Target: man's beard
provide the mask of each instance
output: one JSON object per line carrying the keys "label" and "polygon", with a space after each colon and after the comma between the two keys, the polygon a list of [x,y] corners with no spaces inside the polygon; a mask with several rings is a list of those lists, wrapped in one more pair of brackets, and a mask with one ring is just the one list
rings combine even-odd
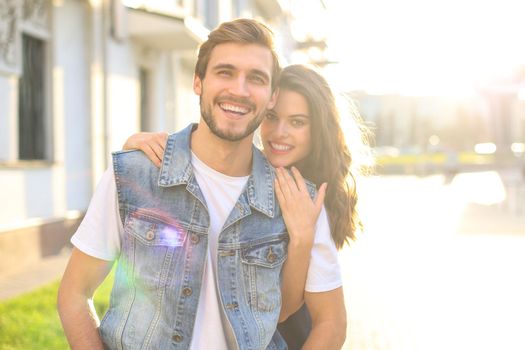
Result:
{"label": "man's beard", "polygon": [[[267,112],[265,108],[251,120],[244,131],[239,133],[234,133],[230,130],[222,130],[218,127],[215,119],[212,114],[211,107],[207,108],[203,105],[202,96],[201,94],[200,99],[200,103],[201,115],[203,119],[206,123],[208,127],[212,132],[216,136],[224,140],[235,142],[243,139],[252,134],[259,126]],[[237,101],[240,99],[231,97],[223,100],[240,102],[246,104],[252,105],[252,110],[256,110],[252,103],[247,103],[244,101]],[[220,103],[219,98],[215,98],[213,103],[218,105]]]}

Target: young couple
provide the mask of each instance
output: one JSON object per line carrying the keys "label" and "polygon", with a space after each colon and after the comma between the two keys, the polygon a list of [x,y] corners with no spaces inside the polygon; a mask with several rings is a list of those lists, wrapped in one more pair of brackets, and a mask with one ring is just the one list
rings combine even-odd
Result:
{"label": "young couple", "polygon": [[[194,91],[200,98],[201,118],[199,123],[170,136],[163,134],[136,134],[128,140],[124,148],[141,148],[153,161],[139,151],[124,151],[113,154],[113,165],[104,175],[94,195],[84,220],[72,239],[74,248],[59,289],[58,309],[66,335],[73,349],[166,349],[283,349],[301,346],[306,349],[339,349],[345,340],[346,317],[336,248],[353,238],[357,223],[355,182],[350,171],[351,157],[343,139],[333,96],[324,79],[314,71],[301,66],[290,66],[281,72],[269,28],[253,20],[241,19],[221,24],[201,46],[195,70]],[[100,324],[92,304],[93,293],[118,258],[118,264],[109,309]],[[292,316],[303,330],[311,319],[311,328],[298,345],[293,323],[279,326],[287,342],[275,328],[302,307],[301,314]],[[265,157],[252,144],[253,135],[259,124]]]}

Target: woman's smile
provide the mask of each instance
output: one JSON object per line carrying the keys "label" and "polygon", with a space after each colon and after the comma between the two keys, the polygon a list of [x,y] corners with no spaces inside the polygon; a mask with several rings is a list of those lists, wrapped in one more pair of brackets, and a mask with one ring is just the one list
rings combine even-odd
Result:
{"label": "woman's smile", "polygon": [[268,144],[271,152],[278,154],[285,154],[292,150],[294,148],[293,146],[289,144],[281,143],[276,142],[268,141]]}

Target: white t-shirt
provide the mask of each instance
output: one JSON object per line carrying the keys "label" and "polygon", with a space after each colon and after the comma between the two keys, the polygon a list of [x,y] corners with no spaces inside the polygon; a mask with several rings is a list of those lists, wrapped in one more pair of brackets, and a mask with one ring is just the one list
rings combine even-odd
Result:
{"label": "white t-shirt", "polygon": [[[195,176],[207,204],[210,217],[209,241],[207,262],[204,271],[192,342],[190,350],[203,350],[209,348],[209,339],[214,339],[214,349],[227,350],[225,327],[221,321],[222,309],[216,284],[216,265],[218,236],[225,222],[247,182],[248,177],[230,177],[213,170],[192,154],[192,164]],[[71,240],[74,246],[86,254],[101,259],[111,261],[119,257],[121,240],[124,231],[120,218],[113,170],[110,166],[103,175],[92,198],[84,219]],[[331,237],[326,211],[323,207],[316,226],[316,233],[312,250],[305,290],[309,292],[321,292],[336,289],[342,285],[341,274],[337,256],[337,250]]]}

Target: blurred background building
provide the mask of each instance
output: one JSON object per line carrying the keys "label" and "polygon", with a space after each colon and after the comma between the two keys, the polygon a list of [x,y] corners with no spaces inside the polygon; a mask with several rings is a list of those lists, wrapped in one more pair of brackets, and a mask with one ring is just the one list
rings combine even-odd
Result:
{"label": "blurred background building", "polygon": [[375,149],[380,172],[393,173],[412,173],[415,165],[424,173],[442,172],[455,161],[458,168],[474,170],[490,169],[496,167],[525,165],[525,86],[525,76],[522,69],[517,69],[514,76],[504,80],[489,82],[474,89],[471,96],[415,96],[395,94],[371,94],[361,91],[353,91],[348,94],[359,102],[360,110],[366,120],[375,126]]}

